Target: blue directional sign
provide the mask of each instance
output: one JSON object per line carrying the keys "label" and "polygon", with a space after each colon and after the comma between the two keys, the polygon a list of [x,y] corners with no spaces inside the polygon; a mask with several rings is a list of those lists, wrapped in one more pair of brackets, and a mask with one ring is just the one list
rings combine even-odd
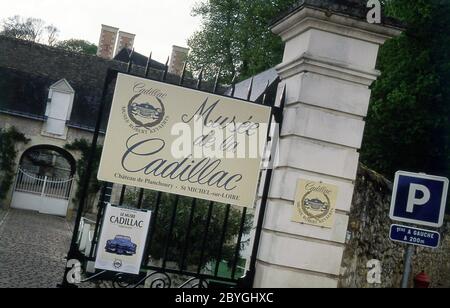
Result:
{"label": "blue directional sign", "polygon": [[392,225],[390,232],[390,239],[393,241],[413,245],[425,247],[430,248],[438,248],[440,244],[440,234],[437,232],[404,226],[398,225]]}
{"label": "blue directional sign", "polygon": [[442,227],[444,220],[446,203],[449,183],[448,179],[441,177],[399,171],[396,174],[393,191],[390,213],[390,218],[395,221],[410,223],[432,227]]}

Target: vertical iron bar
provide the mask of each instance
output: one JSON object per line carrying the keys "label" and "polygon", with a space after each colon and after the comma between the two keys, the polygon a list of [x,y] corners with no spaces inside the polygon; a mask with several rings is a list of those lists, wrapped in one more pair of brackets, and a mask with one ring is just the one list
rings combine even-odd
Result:
{"label": "vertical iron bar", "polygon": [[206,244],[208,237],[209,228],[211,223],[212,215],[213,208],[214,202],[210,202],[208,207],[209,207],[207,216],[206,220],[206,224],[204,233],[202,241],[201,252],[198,268],[197,273],[200,274],[203,267],[202,266],[204,259]]}
{"label": "vertical iron bar", "polygon": [[189,239],[193,222],[197,199],[196,201],[195,197],[192,201],[190,215],[186,233],[185,241],[182,254],[180,271],[183,271],[186,263],[187,253],[187,252],[189,245]]}
{"label": "vertical iron bar", "polygon": [[168,67],[170,57],[168,57],[166,63],[165,62],[165,67],[161,81],[166,81],[168,72],[169,66]]}
{"label": "vertical iron bar", "polygon": [[219,244],[219,248],[217,257],[215,271],[214,276],[216,276],[217,278],[218,274],[219,268],[222,257],[223,248],[228,224],[231,207],[232,206],[228,204],[226,207],[226,210],[225,217],[223,225],[222,232]]}
{"label": "vertical iron bar", "polygon": [[269,90],[270,81],[268,80],[265,88],[262,100],[262,105],[266,105],[267,96],[268,88]]}
{"label": "vertical iron bar", "polygon": [[197,84],[196,89],[200,89],[199,90],[201,89],[203,76],[204,69],[202,68],[199,74],[198,80]]}
{"label": "vertical iron bar", "polygon": [[132,69],[133,62],[133,58],[132,58],[134,53],[134,49],[133,49],[130,54],[129,56],[129,60],[127,68],[127,73],[130,73]]}
{"label": "vertical iron bar", "polygon": [[279,112],[279,118],[278,120],[280,128],[280,133],[281,131],[282,126],[283,122],[282,120],[283,118],[283,114],[285,105],[286,95],[286,84],[283,89],[280,101]]}
{"label": "vertical iron bar", "polygon": [[179,195],[176,195],[175,201],[174,203],[172,215],[168,234],[166,240],[164,252],[162,268],[165,269],[169,251],[170,246],[170,242],[172,235],[175,223],[178,206],[179,201],[180,197]]}
{"label": "vertical iron bar", "polygon": [[121,195],[120,196],[119,205],[122,206],[124,202],[125,194],[127,185],[126,187],[126,185],[122,185]]}
{"label": "vertical iron bar", "polygon": [[108,182],[104,182],[102,187],[101,194],[98,205],[98,210],[95,228],[94,233],[92,240],[90,253],[89,254],[89,258],[92,259],[94,253],[94,249],[97,244],[98,243],[97,238],[99,232],[101,220],[105,206],[105,202],[104,201],[106,194],[106,190],[108,186]]}
{"label": "vertical iron bar", "polygon": [[254,78],[252,76],[250,83],[248,90],[248,91],[247,95],[246,100],[249,101],[251,100],[251,96],[253,89]]}
{"label": "vertical iron bar", "polygon": [[241,243],[244,230],[246,217],[247,213],[247,208],[244,208],[240,224],[239,234],[235,250],[234,259],[232,269],[231,279],[235,279],[240,251],[241,249]]}
{"label": "vertical iron bar", "polygon": [[183,66],[182,73],[180,77],[179,85],[182,86],[184,82],[187,66],[188,62],[186,61]]}
{"label": "vertical iron bar", "polygon": [[150,227],[150,232],[147,249],[146,255],[146,259],[144,264],[148,264],[148,260],[150,256],[150,252],[152,243],[153,241],[154,235],[156,228],[156,224],[159,212],[159,210],[162,198],[162,192],[158,192],[157,198],[154,211],[152,214],[153,215],[151,229]]}
{"label": "vertical iron bar", "polygon": [[234,97],[236,88],[236,75],[235,73],[232,79],[231,86],[232,84],[232,91],[230,96],[233,97]]}
{"label": "vertical iron bar", "polygon": [[221,68],[220,67],[216,75],[213,91],[213,93],[216,93],[218,89],[219,81],[221,72]]}
{"label": "vertical iron bar", "polygon": [[138,202],[138,209],[142,209],[143,205],[144,189],[140,189],[139,193]]}
{"label": "vertical iron bar", "polygon": [[151,52],[148,58],[145,71],[145,76],[147,79],[150,71],[152,58],[152,52]]}

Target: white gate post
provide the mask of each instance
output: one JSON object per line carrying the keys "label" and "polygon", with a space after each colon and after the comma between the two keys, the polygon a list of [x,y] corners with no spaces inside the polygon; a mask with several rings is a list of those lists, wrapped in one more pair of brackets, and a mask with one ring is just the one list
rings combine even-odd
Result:
{"label": "white gate post", "polygon": [[44,182],[43,184],[41,196],[44,197],[45,197],[45,191],[47,183],[48,178],[46,175],[44,178]]}
{"label": "white gate post", "polygon": [[[272,30],[282,38],[286,45],[283,61],[277,68],[281,79],[280,90],[286,85],[286,105],[280,143],[280,157],[275,166],[259,251],[254,287],[338,287],[350,210],[359,160],[359,154],[371,92],[368,88],[380,74],[375,68],[379,47],[388,39],[401,33],[401,28],[394,26],[369,24],[361,12],[328,0],[316,1],[304,0],[302,5],[274,24]],[[339,187],[334,226],[330,229],[292,222],[296,185],[298,179],[322,181]]]}

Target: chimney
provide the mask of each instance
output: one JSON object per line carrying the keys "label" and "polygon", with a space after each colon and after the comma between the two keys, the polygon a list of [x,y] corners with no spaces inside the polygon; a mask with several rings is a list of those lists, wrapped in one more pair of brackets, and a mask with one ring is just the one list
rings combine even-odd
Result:
{"label": "chimney", "polygon": [[183,67],[185,62],[188,55],[189,49],[187,48],[177,46],[173,46],[170,62],[169,67],[169,73],[177,75],[181,75],[182,73]]}
{"label": "chimney", "polygon": [[102,25],[101,33],[100,38],[97,56],[107,59],[112,59],[114,55],[114,49],[116,42],[117,36],[119,29],[117,28],[105,25]]}
{"label": "chimney", "polygon": [[124,48],[133,49],[134,46],[135,34],[127,33],[128,32],[119,31],[119,34],[115,51],[114,56],[115,56]]}

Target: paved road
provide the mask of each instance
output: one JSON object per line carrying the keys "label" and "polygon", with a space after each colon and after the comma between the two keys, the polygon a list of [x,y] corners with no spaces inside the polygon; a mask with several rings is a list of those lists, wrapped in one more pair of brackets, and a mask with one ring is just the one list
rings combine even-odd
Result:
{"label": "paved road", "polygon": [[61,282],[65,265],[64,258],[70,243],[71,232],[68,224],[65,219],[57,217],[39,214],[34,212],[11,210],[7,212],[0,210],[0,288],[54,288],[57,284]]}

